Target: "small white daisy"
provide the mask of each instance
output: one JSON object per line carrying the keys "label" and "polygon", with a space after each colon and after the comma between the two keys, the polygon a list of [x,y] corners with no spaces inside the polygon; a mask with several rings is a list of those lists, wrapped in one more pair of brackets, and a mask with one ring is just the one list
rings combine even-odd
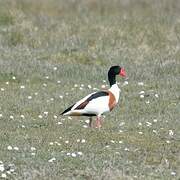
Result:
{"label": "small white daisy", "polygon": [[47,161],[51,163],[53,162],[57,159],[56,158],[52,158]]}
{"label": "small white daisy", "polygon": [[24,115],[20,115],[20,116],[23,120],[25,117]]}
{"label": "small white daisy", "polygon": [[71,153],[72,158],[73,157],[76,157],[77,156],[76,153]]}
{"label": "small white daisy", "polygon": [[44,117],[41,115],[37,116],[41,119]]}
{"label": "small white daisy", "polygon": [[1,176],[3,178],[7,178],[7,175],[4,173],[2,173]]}
{"label": "small white daisy", "polygon": [[143,86],[145,84],[142,82],[138,82],[139,87],[140,86]]}
{"label": "small white daisy", "polygon": [[67,144],[70,142],[67,140],[64,142]]}
{"label": "small white daisy", "polygon": [[19,151],[19,148],[15,146],[13,149],[16,151]]}
{"label": "small white daisy", "polygon": [[77,154],[81,156],[83,153],[81,152],[77,152]]}
{"label": "small white daisy", "polygon": [[28,96],[29,101],[31,98],[32,100],[32,96]]}
{"label": "small white daisy", "polygon": [[91,89],[93,87],[90,85],[88,85],[88,88]]}
{"label": "small white daisy", "polygon": [[9,145],[7,148],[8,150],[12,150],[13,148],[13,147]]}
{"label": "small white daisy", "polygon": [[63,99],[63,96],[61,95],[58,96],[60,97],[58,98]]}
{"label": "small white daisy", "polygon": [[35,151],[37,149],[35,147],[31,147],[31,151]]}
{"label": "small white daisy", "polygon": [[87,140],[83,139],[82,138],[81,143],[85,143],[86,141]]}
{"label": "small white daisy", "polygon": [[23,89],[26,87],[23,85],[21,85],[20,88]]}
{"label": "small white daisy", "polygon": [[57,67],[54,67],[53,70],[56,71],[57,69]]}
{"label": "small white daisy", "polygon": [[144,95],[142,94],[141,93],[140,98],[144,98]]}
{"label": "small white daisy", "polygon": [[5,164],[0,164],[0,171],[3,172],[5,170],[4,165]]}
{"label": "small white daisy", "polygon": [[10,115],[10,119],[14,119],[14,116]]}

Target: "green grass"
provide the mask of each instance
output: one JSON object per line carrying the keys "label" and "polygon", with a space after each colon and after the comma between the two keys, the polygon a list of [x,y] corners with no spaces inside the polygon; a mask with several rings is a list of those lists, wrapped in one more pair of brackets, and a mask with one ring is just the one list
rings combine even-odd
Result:
{"label": "green grass", "polygon": [[[4,163],[5,170],[0,172],[0,176],[5,173],[8,179],[121,179],[180,179],[180,125],[179,121],[180,113],[180,5],[178,0],[146,1],[127,1],[123,0],[101,1],[93,0],[81,1],[58,1],[54,0],[26,1],[21,0],[7,1],[0,0],[0,114],[0,161]],[[118,77],[117,80],[120,84],[122,92],[119,104],[112,112],[105,116],[102,130],[84,128],[86,118],[82,117],[69,119],[59,115],[63,110],[73,103],[89,93],[94,92],[93,88],[101,89],[101,85],[107,84],[107,71],[109,67],[117,64],[124,66],[127,72],[129,85],[123,86],[124,80]],[[145,91],[145,98],[140,98],[139,91]],[[8,146],[18,147],[19,150],[8,150]],[[72,153],[76,153],[77,157],[72,157]],[[52,162],[47,162],[52,158],[56,159]],[[78,89],[83,83],[82,90]],[[93,86],[90,90],[87,85]],[[143,82],[143,86],[137,84]],[[80,151],[83,155],[77,155]],[[30,149],[35,146],[36,150]],[[74,87],[75,83],[79,87]],[[43,113],[48,111],[48,115]]]}

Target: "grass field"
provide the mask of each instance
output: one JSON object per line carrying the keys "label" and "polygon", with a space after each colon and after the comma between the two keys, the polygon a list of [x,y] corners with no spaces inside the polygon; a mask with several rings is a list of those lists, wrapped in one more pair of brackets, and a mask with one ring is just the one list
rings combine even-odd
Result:
{"label": "grass field", "polygon": [[[0,0],[0,144],[0,178],[13,179],[48,179],[58,180],[63,179],[84,179],[88,180],[95,179],[120,179],[124,180],[135,179],[180,179],[180,35],[180,2],[176,0],[148,0],[85,0],[50,0],[13,0]],[[122,91],[119,104],[111,113],[105,115],[102,130],[87,128],[87,118],[65,117],[60,116],[61,112],[70,105],[84,96],[104,86],[108,88],[107,73],[109,67],[117,64],[123,66],[126,70],[128,78],[125,80],[118,77],[117,80]]]}

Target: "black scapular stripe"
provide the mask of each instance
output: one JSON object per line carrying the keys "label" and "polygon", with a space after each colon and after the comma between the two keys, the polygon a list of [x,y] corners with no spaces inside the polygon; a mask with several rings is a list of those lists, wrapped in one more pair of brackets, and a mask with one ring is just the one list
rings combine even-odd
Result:
{"label": "black scapular stripe", "polygon": [[62,115],[71,110],[71,108],[76,104],[74,104],[68,108],[63,112],[60,114]]}
{"label": "black scapular stripe", "polygon": [[90,101],[99,97],[103,96],[107,96],[110,94],[108,92],[104,91],[98,91],[100,92],[96,92],[96,93],[91,95],[86,101]]}
{"label": "black scapular stripe", "polygon": [[76,109],[81,109],[85,108],[88,103],[92,100],[98,98],[98,97],[107,96],[109,95],[109,93],[105,91],[98,91],[100,92],[95,92],[97,93],[93,94],[78,106],[74,109],[78,110]]}

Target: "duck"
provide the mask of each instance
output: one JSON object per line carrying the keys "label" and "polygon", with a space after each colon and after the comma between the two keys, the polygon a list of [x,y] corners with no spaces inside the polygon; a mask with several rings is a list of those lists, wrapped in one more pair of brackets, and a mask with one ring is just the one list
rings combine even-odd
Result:
{"label": "duck", "polygon": [[97,128],[101,128],[102,126],[102,116],[104,113],[111,112],[118,103],[121,91],[116,82],[116,76],[118,75],[124,77],[126,77],[126,73],[124,68],[123,68],[118,65],[114,66],[111,66],[108,72],[108,79],[110,86],[110,88],[106,90],[97,91],[90,94],[81,99],[66,109],[61,113],[61,115],[66,116],[85,116],[89,117],[89,127],[92,127],[92,121],[94,116],[96,117],[95,126]]}

